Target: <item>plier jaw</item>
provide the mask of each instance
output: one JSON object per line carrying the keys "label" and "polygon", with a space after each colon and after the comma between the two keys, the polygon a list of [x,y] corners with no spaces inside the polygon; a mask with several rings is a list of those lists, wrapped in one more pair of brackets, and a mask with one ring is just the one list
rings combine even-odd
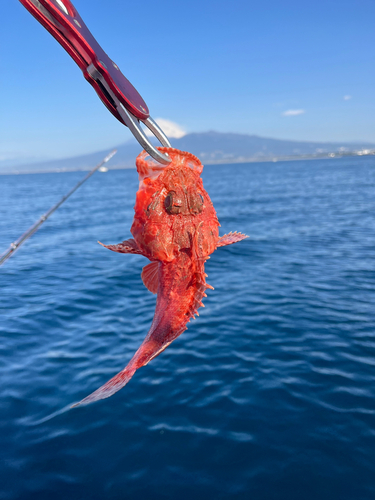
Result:
{"label": "plier jaw", "polygon": [[166,165],[170,163],[170,158],[156,149],[151,143],[141,127],[140,121],[152,132],[162,145],[167,147],[171,146],[168,139],[161,129],[150,116],[147,105],[134,87],[122,73],[119,68],[107,55],[90,32],[70,0],[19,0],[25,7],[54,37],[69,54],[81,69],[86,79],[93,87],[102,101],[113,115],[122,123],[127,126],[144,149],[159,162]]}

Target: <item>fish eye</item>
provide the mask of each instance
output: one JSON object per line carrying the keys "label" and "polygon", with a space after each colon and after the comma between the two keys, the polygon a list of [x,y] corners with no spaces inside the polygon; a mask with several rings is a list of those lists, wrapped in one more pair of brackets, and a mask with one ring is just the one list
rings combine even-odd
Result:
{"label": "fish eye", "polygon": [[173,193],[172,191],[168,193],[164,201],[164,206],[167,212],[168,212],[172,209],[173,205],[173,197],[174,191]]}
{"label": "fish eye", "polygon": [[167,195],[164,200],[164,207],[168,214],[175,215],[181,213],[183,201],[182,200],[174,191],[170,191]]}
{"label": "fish eye", "polygon": [[195,193],[191,196],[190,201],[190,209],[193,214],[197,214],[202,212],[203,211],[204,201],[203,195],[200,193]]}

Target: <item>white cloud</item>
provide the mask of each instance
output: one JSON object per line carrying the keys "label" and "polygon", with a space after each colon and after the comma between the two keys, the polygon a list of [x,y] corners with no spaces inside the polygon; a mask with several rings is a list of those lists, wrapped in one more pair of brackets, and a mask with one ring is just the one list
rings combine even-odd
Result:
{"label": "white cloud", "polygon": [[343,98],[343,100],[347,101],[348,100],[352,99],[352,96],[350,95],[345,95]]}
{"label": "white cloud", "polygon": [[[186,131],[178,124],[170,120],[162,118],[156,118],[155,120],[156,122],[161,128],[168,138],[180,138],[186,135]],[[146,127],[145,132],[147,136],[151,136],[153,135]]]}
{"label": "white cloud", "polygon": [[305,113],[305,110],[303,109],[291,109],[282,113],[282,116],[295,116],[300,115]]}

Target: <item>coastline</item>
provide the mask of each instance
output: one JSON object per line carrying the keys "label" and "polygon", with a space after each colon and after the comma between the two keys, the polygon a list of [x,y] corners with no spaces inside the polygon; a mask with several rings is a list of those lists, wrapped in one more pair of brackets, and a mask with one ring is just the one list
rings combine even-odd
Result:
{"label": "coastline", "polygon": [[[245,158],[241,157],[229,161],[226,159],[201,161],[205,165],[238,165],[250,163],[271,163],[291,161],[333,159],[348,157],[364,157],[375,156],[375,150],[360,150],[362,151],[340,152],[323,153],[300,155],[276,156],[260,157],[253,157]],[[92,170],[93,166],[91,164],[90,166],[78,168],[63,168],[39,170],[29,170],[21,171],[15,170],[7,172],[5,171],[0,171],[0,176],[5,175],[14,175],[37,174],[56,173],[79,172],[79,171],[86,172]],[[116,170],[131,169],[135,168],[135,165],[116,165],[112,166],[108,165],[108,170]]]}

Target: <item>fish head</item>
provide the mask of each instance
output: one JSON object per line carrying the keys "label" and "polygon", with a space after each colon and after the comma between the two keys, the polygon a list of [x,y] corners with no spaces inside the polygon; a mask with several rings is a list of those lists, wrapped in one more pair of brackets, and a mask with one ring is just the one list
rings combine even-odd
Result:
{"label": "fish head", "polygon": [[218,221],[214,207],[207,193],[204,189],[201,177],[203,166],[197,157],[189,153],[170,148],[157,148],[162,152],[169,155],[172,161],[169,165],[163,166],[157,162],[144,151],[137,157],[136,164],[139,177],[139,189],[136,196],[135,215],[131,231],[139,247],[148,258],[165,262],[171,262],[183,251],[197,258],[205,260],[216,248],[218,240]]}

